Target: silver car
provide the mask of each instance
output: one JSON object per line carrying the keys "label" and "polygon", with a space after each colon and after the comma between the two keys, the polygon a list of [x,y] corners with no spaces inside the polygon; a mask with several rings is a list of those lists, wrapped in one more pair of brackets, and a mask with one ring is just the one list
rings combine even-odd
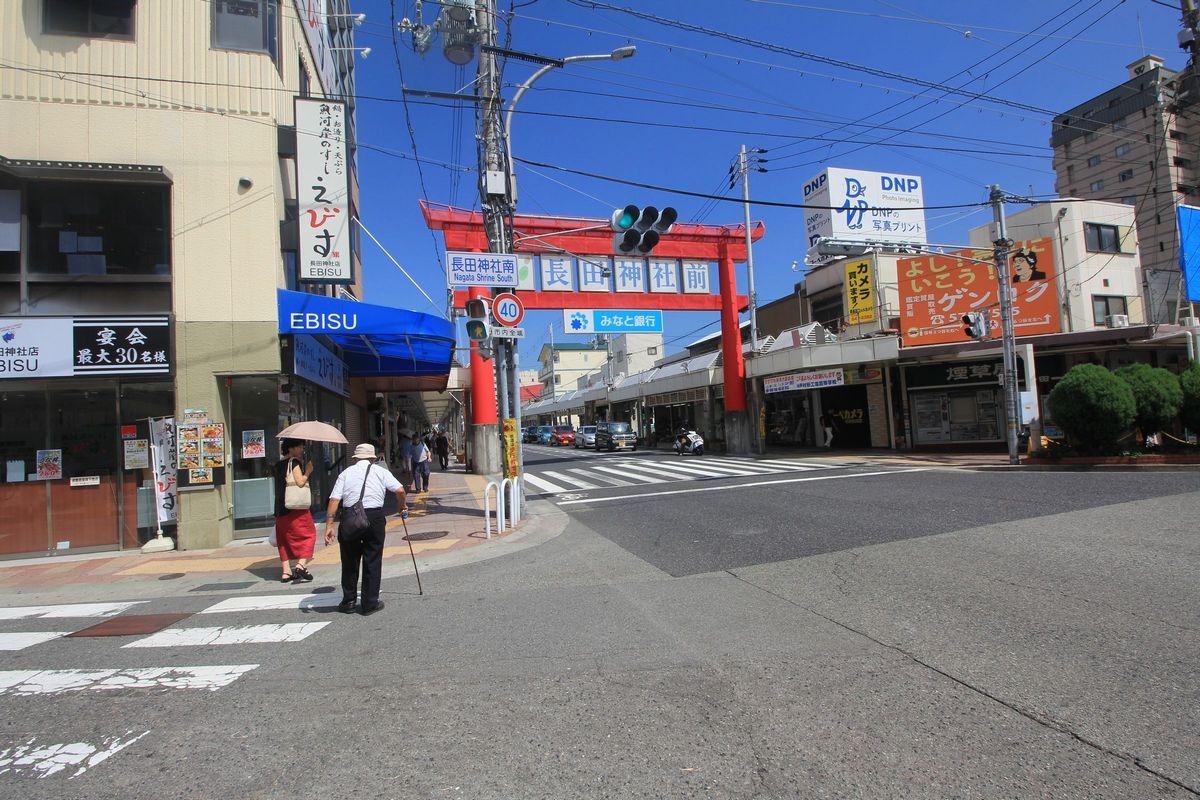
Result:
{"label": "silver car", "polygon": [[583,426],[578,430],[575,438],[574,447],[577,449],[581,447],[593,448],[595,444],[595,438],[596,428],[593,424],[587,426]]}

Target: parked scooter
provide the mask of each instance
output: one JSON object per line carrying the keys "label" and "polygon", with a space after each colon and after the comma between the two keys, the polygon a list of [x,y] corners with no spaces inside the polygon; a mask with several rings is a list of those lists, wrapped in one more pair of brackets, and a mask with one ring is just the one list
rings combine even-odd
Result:
{"label": "parked scooter", "polygon": [[676,436],[673,445],[674,451],[680,455],[688,453],[698,456],[703,454],[704,444],[703,438],[696,431],[681,430]]}

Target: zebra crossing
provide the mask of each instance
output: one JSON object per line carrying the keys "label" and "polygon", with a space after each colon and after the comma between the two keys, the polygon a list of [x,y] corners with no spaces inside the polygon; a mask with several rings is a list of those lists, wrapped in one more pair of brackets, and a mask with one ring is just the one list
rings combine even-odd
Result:
{"label": "zebra crossing", "polygon": [[787,459],[758,459],[738,457],[677,457],[672,458],[608,457],[601,463],[581,459],[577,462],[580,466],[555,464],[544,469],[533,464],[523,477],[530,496],[551,495],[612,488],[738,477],[745,477],[832,469],[839,465],[807,462]]}

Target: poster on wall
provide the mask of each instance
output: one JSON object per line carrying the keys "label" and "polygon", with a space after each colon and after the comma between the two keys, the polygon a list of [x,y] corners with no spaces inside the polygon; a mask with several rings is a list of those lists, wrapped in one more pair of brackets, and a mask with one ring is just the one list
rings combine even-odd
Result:
{"label": "poster on wall", "polygon": [[266,453],[265,442],[265,430],[260,429],[258,430],[247,430],[242,432],[242,459],[248,459],[265,458]]}
{"label": "poster on wall", "polygon": [[188,410],[190,418],[197,421],[180,424],[177,431],[178,456],[177,479],[179,488],[211,488],[225,483],[226,454],[226,429],[224,423],[209,422],[207,412]]}
{"label": "poster on wall", "polygon": [[58,480],[63,478],[63,454],[61,449],[49,449],[36,451],[36,480]]}
{"label": "poster on wall", "polygon": [[147,439],[123,440],[124,456],[124,468],[128,470],[137,469],[150,469],[149,450],[149,443]]}
{"label": "poster on wall", "polygon": [[[905,347],[971,341],[962,324],[962,316],[969,312],[985,312],[991,326],[991,339],[1000,336],[1000,295],[991,250],[973,250],[901,259],[897,262],[902,343]],[[1055,281],[1053,244],[1050,238],[1015,242],[1010,261],[1008,292],[1012,300],[1014,330],[1017,337],[1060,332],[1059,299]]]}
{"label": "poster on wall", "polygon": [[151,458],[158,525],[177,520],[177,495],[178,487],[177,478],[178,460],[174,416],[163,418],[152,418],[149,422]]}

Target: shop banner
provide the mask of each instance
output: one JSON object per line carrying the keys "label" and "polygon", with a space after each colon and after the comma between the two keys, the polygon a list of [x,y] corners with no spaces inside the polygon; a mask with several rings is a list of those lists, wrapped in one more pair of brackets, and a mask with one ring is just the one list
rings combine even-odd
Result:
{"label": "shop banner", "polygon": [[506,478],[516,478],[520,475],[519,450],[519,429],[518,420],[514,418],[507,418],[502,421],[502,438],[504,451],[503,455],[504,473]]}
{"label": "shop banner", "polygon": [[299,229],[298,278],[303,282],[353,284],[353,268],[351,256],[348,153],[345,136],[346,108],[343,102],[296,98],[295,103],[299,205]]}
{"label": "shop banner", "polygon": [[827,370],[796,373],[778,376],[772,376],[764,378],[764,393],[769,394],[790,391],[797,391],[844,385],[844,372],[841,368]]}
{"label": "shop banner", "polygon": [[297,335],[293,337],[291,374],[310,381],[344,397],[349,397],[349,371],[347,365],[332,352],[313,337],[305,335]]}
{"label": "shop banner", "polygon": [[177,520],[177,501],[178,497],[177,474],[176,428],[174,416],[149,420],[150,445],[158,525]]}
{"label": "shop banner", "polygon": [[[974,250],[902,259],[897,262],[900,304],[902,344],[907,347],[971,341],[962,322],[962,316],[969,312],[984,312],[990,320],[993,338],[999,339],[1001,321],[997,281],[991,250]],[[1009,290],[1013,301],[1014,332],[1017,337],[1060,332],[1059,301],[1055,280],[1053,243],[1050,238],[1015,242],[1010,262]]]}
{"label": "shop banner", "polygon": [[172,372],[170,318],[166,316],[149,317],[42,317],[0,318],[0,378],[32,378],[75,377],[95,375],[167,375]]}
{"label": "shop banner", "polygon": [[875,322],[875,311],[876,303],[870,259],[849,260],[845,265],[846,273],[845,281],[847,301],[848,323],[852,325]]}

